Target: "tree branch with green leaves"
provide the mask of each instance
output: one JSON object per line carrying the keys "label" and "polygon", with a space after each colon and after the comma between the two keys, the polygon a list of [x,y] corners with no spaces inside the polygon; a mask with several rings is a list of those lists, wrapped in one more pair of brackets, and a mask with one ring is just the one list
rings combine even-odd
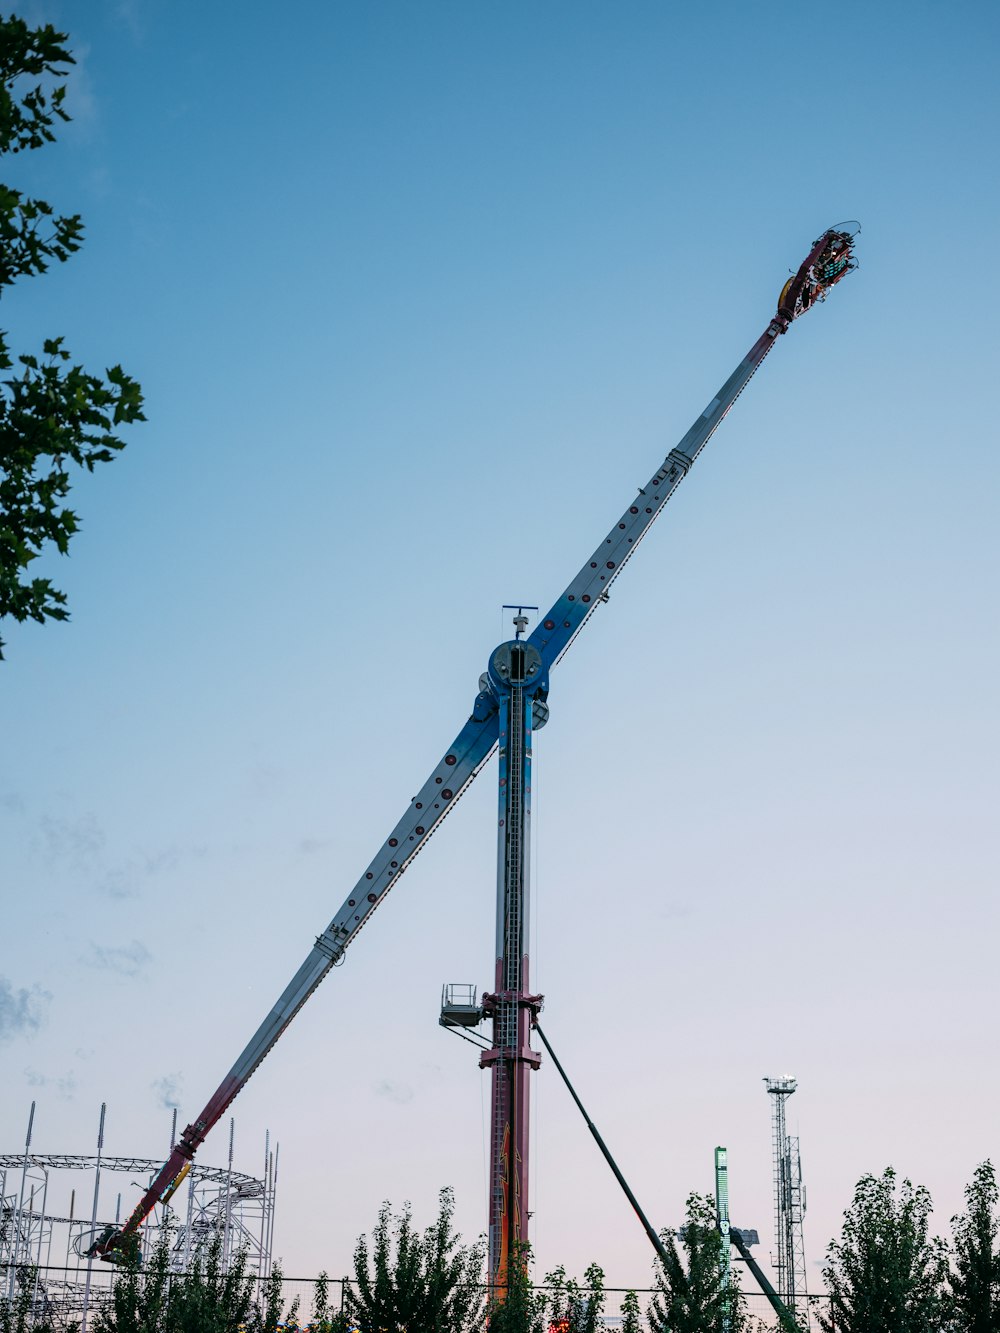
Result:
{"label": "tree branch with green leaves", "polygon": [[[66,504],[75,467],[91,472],[98,463],[110,461],[127,443],[117,434],[119,427],[144,420],[142,388],[117,364],[98,376],[73,363],[62,336],[44,340],[41,352],[11,355],[7,333],[0,330],[0,372],[13,372],[0,382],[0,617],[20,621],[68,620],[67,598],[47,577],[29,575],[29,566],[47,549],[67,555],[71,537],[80,529],[78,514]],[[66,84],[49,85],[65,76],[74,59],[65,46],[68,36],[47,25],[32,29],[22,18],[0,18],[0,156],[36,149],[54,140],[56,122],[70,119],[64,107]],[[18,279],[44,273],[52,262],[64,262],[82,245],[83,225],[79,215],[61,216],[48,204],[0,183],[0,294]]]}

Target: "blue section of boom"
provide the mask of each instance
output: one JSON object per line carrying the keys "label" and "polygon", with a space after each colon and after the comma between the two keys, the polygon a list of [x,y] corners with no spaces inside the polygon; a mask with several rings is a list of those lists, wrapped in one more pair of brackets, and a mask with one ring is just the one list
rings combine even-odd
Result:
{"label": "blue section of boom", "polygon": [[562,656],[598,603],[605,600],[608,588],[621,571],[698,456],[784,329],[779,320],[773,320],[706,408],[638,494],[636,498],[530,636],[529,642],[540,651],[545,668],[553,666]]}

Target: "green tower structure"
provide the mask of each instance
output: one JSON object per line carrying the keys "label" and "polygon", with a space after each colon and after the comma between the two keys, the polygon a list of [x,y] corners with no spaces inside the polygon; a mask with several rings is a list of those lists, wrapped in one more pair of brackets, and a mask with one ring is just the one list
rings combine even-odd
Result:
{"label": "green tower structure", "polygon": [[723,1324],[724,1333],[728,1333],[730,1322],[729,1312],[730,1308],[729,1296],[731,1284],[731,1253],[727,1151],[725,1147],[717,1146],[715,1150],[715,1189],[716,1207],[720,1230],[721,1268],[726,1296]]}

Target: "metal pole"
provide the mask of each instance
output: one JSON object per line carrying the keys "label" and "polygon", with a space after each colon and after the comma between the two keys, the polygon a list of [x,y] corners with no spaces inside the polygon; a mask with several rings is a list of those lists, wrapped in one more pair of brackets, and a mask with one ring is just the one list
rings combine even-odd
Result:
{"label": "metal pole", "polygon": [[223,1213],[223,1230],[222,1269],[223,1273],[228,1273],[228,1267],[230,1248],[231,1208],[232,1188],[232,1174],[234,1150],[234,1130],[235,1124],[234,1117],[230,1119],[230,1127],[225,1207]]}
{"label": "metal pole", "polygon": [[[75,1187],[71,1191],[71,1195],[69,1215],[69,1224],[67,1232],[66,1263],[67,1275],[70,1267],[69,1261],[74,1219],[75,1199]],[[76,1267],[78,1272],[79,1264],[78,1257]]]}
{"label": "metal pole", "polygon": [[780,1327],[788,1333],[802,1333],[801,1327],[781,1299],[753,1257],[739,1230],[733,1227],[729,1232],[731,1242],[735,1246],[777,1315]]}
{"label": "metal pole", "polygon": [[40,1277],[42,1244],[45,1237],[45,1224],[47,1201],[47,1192],[49,1176],[48,1169],[44,1167],[43,1172],[44,1182],[41,1215],[39,1222],[39,1227],[35,1267],[35,1278],[33,1292],[33,1308],[36,1301]]}
{"label": "metal pole", "polygon": [[[176,1141],[176,1130],[178,1114],[178,1109],[175,1105],[172,1110],[170,1141],[168,1156],[172,1154]],[[169,1227],[170,1219],[170,1207],[169,1203],[164,1206],[163,1222],[165,1227]],[[173,1247],[173,1254],[169,1264],[172,1272],[176,1263],[176,1243]],[[116,1230],[119,1224],[119,1219],[116,1215]],[[175,1191],[171,1191],[170,1198],[172,1199]]]}
{"label": "metal pole", "polygon": [[13,1299],[14,1289],[16,1282],[16,1270],[20,1248],[21,1234],[21,1223],[23,1208],[24,1194],[36,1104],[34,1099],[31,1104],[29,1115],[18,1200],[18,1206],[14,1234],[14,1244],[11,1263],[8,1278],[8,1299]]}
{"label": "metal pole", "polygon": [[[106,1110],[106,1104],[102,1103],[101,1107],[97,1148],[97,1156],[95,1172],[95,1181],[91,1222],[91,1240],[96,1232],[101,1160],[103,1145]],[[81,1333],[86,1333],[88,1314],[93,1262],[93,1256],[88,1254],[81,1324]]]}
{"label": "metal pole", "polygon": [[0,1258],[7,1264],[13,1264],[13,1235],[12,1231],[14,1219],[14,1194],[10,1195],[10,1206],[5,1213],[7,1197],[6,1191],[8,1172],[5,1167],[0,1188],[0,1241],[7,1240],[6,1248],[0,1246]]}
{"label": "metal pole", "polygon": [[271,1258],[273,1251],[273,1236],[280,1153],[280,1143],[277,1143],[274,1154],[272,1181],[271,1203],[268,1234],[268,1253],[267,1257],[269,1277],[271,1272]]}
{"label": "metal pole", "polygon": [[143,1228],[140,1229],[139,1235],[141,1239],[141,1247],[142,1261],[146,1263],[152,1251],[153,1243],[151,1237],[151,1229],[155,1217],[155,1213],[154,1209],[150,1209],[146,1216]]}
{"label": "metal pole", "polygon": [[51,1262],[51,1255],[52,1243],[54,1232],[54,1226],[50,1225],[48,1234],[48,1238],[46,1250],[46,1267],[50,1266]]}
{"label": "metal pole", "polygon": [[262,1298],[263,1282],[266,1275],[266,1266],[265,1257],[267,1241],[269,1213],[269,1129],[265,1130],[265,1154],[264,1159],[261,1231],[260,1248],[258,1262],[258,1299]]}
{"label": "metal pole", "polygon": [[182,1263],[182,1271],[187,1275],[189,1264],[193,1223],[193,1218],[195,1198],[195,1192],[196,1168],[189,1173],[188,1182],[188,1192],[187,1215]]}

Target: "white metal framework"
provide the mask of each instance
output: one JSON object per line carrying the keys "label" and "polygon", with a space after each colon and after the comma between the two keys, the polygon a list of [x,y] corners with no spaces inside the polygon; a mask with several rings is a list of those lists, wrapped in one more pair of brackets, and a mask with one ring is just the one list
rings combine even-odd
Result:
{"label": "white metal framework", "polygon": [[786,1099],[796,1091],[797,1083],[793,1077],[764,1077],[767,1090],[772,1099],[772,1140],[776,1251],[773,1261],[776,1271],[778,1291],[790,1312],[803,1328],[809,1328],[806,1268],[803,1233],[803,1216],[805,1209],[805,1194],[802,1178],[799,1137],[788,1135],[786,1123]]}
{"label": "white metal framework", "polygon": [[[153,1177],[161,1165],[156,1159],[103,1155],[103,1107],[97,1155],[40,1154],[31,1150],[32,1105],[24,1151],[0,1154],[0,1298],[11,1299],[30,1283],[32,1319],[46,1319],[60,1327],[86,1320],[106,1292],[115,1271],[87,1256],[96,1234],[121,1223],[122,1195],[110,1173],[124,1173],[126,1186]],[[271,1269],[278,1154],[266,1141],[262,1176],[253,1176],[233,1168],[234,1127],[231,1121],[228,1162],[226,1166],[192,1165],[183,1190],[151,1213],[137,1235],[144,1260],[166,1233],[170,1238],[170,1268],[177,1273],[189,1272],[216,1236],[220,1239],[223,1270],[228,1271],[237,1255],[244,1253],[246,1275],[261,1280],[268,1278]]]}

